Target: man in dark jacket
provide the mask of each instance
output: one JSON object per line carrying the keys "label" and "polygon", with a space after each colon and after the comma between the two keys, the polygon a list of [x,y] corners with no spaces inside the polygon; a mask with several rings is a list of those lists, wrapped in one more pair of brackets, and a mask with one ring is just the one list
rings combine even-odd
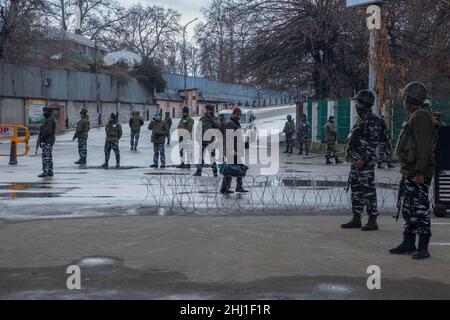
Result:
{"label": "man in dark jacket", "polygon": [[80,159],[74,163],[82,165],[87,163],[87,145],[88,133],[90,129],[90,124],[89,119],[88,112],[84,107],[80,112],[80,120],[77,124],[76,131],[73,137],[73,140],[78,139],[78,150]]}
{"label": "man in dark jacket", "polygon": [[173,122],[171,117],[170,116],[170,112],[166,112],[165,114],[165,118],[164,120],[166,124],[166,129],[167,145],[170,145],[170,137],[171,129]]}
{"label": "man in dark jacket", "polygon": [[158,161],[160,158],[161,165],[160,169],[164,169],[166,167],[165,156],[165,141],[167,134],[167,123],[160,118],[162,117],[158,114],[156,114],[151,122],[147,128],[152,131],[151,142],[153,143],[154,151],[153,165],[149,166],[152,168],[158,168]]}
{"label": "man in dark jacket", "polygon": [[131,150],[137,151],[137,148],[140,136],[140,132],[141,128],[144,124],[144,120],[143,119],[140,115],[138,111],[132,113],[132,116],[129,121],[129,125],[131,130],[131,138],[130,142],[131,146]]}
{"label": "man in dark jacket", "polygon": [[[240,108],[235,107],[233,110],[230,120],[226,122],[224,130],[225,134],[224,139],[224,151],[226,155],[227,164],[243,164],[244,156],[243,151],[245,147],[244,144],[244,140],[242,135],[242,131],[239,131],[236,136],[236,131],[241,130],[240,120],[241,116],[241,112]],[[231,188],[232,178],[231,176],[224,176],[220,192],[223,194],[230,194],[234,192],[229,189]],[[236,192],[241,193],[247,193],[248,191],[243,188],[243,177],[237,177],[236,179],[237,181]],[[233,145],[227,145],[228,138],[233,141]],[[231,158],[233,160],[231,163]]]}
{"label": "man in dark jacket", "polygon": [[42,178],[53,176],[53,158],[52,156],[53,146],[55,142],[56,122],[52,116],[52,109],[48,107],[43,108],[44,117],[44,121],[40,128],[38,140],[40,142],[40,146],[42,150],[42,163],[43,173],[38,176]]}
{"label": "man in dark jacket", "polygon": [[122,127],[118,122],[117,115],[112,112],[108,120],[109,121],[105,129],[106,133],[105,146],[104,150],[105,154],[105,162],[102,166],[102,168],[107,169],[109,168],[109,161],[111,149],[114,151],[116,159],[116,168],[120,168],[120,158],[119,141],[122,136]]}
{"label": "man in dark jacket", "polygon": [[[192,133],[194,124],[194,120],[189,116],[189,108],[187,107],[183,107],[182,113],[182,117],[178,125],[178,130],[185,130],[191,135],[191,139],[192,141]],[[183,141],[184,137],[180,135],[179,138],[180,148],[180,152],[181,164],[176,168],[185,169],[190,169],[191,165],[190,163],[185,164],[184,156],[186,153],[188,161],[189,162],[190,160],[190,155],[191,153],[189,149],[191,141],[189,143],[186,143],[182,146]]]}

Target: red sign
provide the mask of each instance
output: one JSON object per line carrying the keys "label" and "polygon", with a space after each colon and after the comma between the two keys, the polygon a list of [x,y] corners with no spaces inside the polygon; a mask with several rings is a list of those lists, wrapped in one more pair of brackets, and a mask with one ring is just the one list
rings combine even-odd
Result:
{"label": "red sign", "polygon": [[0,138],[11,138],[14,134],[14,127],[6,126],[0,126]]}

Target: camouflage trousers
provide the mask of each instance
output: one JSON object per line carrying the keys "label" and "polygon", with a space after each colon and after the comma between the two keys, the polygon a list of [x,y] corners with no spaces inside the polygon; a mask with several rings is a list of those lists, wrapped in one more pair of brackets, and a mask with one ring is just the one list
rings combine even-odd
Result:
{"label": "camouflage trousers", "polygon": [[131,130],[131,136],[130,143],[132,148],[137,148],[140,136],[140,131],[138,130]]}
{"label": "camouflage trousers", "polygon": [[287,148],[293,147],[294,145],[294,137],[291,135],[286,135],[286,140]]}
{"label": "camouflage trousers", "polygon": [[366,164],[365,168],[361,170],[356,168],[356,164],[352,164],[350,172],[349,180],[351,189],[351,193],[352,211],[354,215],[362,216],[365,207],[368,215],[378,216],[377,203],[377,196],[376,189],[374,168],[374,164]]}
{"label": "camouflage trousers", "polygon": [[377,161],[380,162],[387,162],[391,160],[392,151],[391,150],[391,145],[389,144],[384,143],[380,143],[378,147],[377,154]]}
{"label": "camouflage trousers", "polygon": [[402,184],[403,182],[403,193],[402,214],[405,221],[404,228],[405,232],[410,233],[415,233],[431,235],[430,226],[431,228],[430,213],[430,208],[429,191],[431,183],[431,179],[426,179],[425,184],[423,185],[418,185],[413,177],[403,177]]}
{"label": "camouflage trousers", "polygon": [[328,140],[327,143],[327,149],[326,158],[328,159],[336,157],[336,151],[337,153],[336,145],[336,141],[334,140]]}
{"label": "camouflage trousers", "polygon": [[104,149],[105,157],[105,163],[109,163],[108,162],[110,158],[111,150],[113,150],[115,154],[116,161],[117,163],[120,162],[120,152],[118,143],[112,143],[106,142],[105,145]]}
{"label": "camouflage trousers", "polygon": [[302,150],[304,149],[307,153],[309,150],[310,142],[308,138],[309,137],[299,137],[298,140],[298,147],[301,151]]}
{"label": "camouflage trousers", "polygon": [[81,160],[86,161],[87,157],[87,139],[78,138],[78,150],[79,156]]}
{"label": "camouflage trousers", "polygon": [[160,160],[162,166],[165,166],[166,162],[165,155],[165,147],[164,143],[162,144],[158,144],[154,143],[153,146],[154,153],[153,162],[156,165],[158,165],[158,160]]}
{"label": "camouflage trousers", "polygon": [[44,172],[48,172],[53,171],[53,156],[52,158],[53,145],[46,143],[41,143],[42,153],[42,169]]}
{"label": "camouflage trousers", "polygon": [[[202,162],[201,164],[197,164],[197,173],[201,173],[205,162],[204,160],[205,152],[208,146],[208,143],[203,143],[202,146]],[[216,159],[216,153],[214,149],[210,154],[211,157],[213,174],[216,175],[218,174],[218,169]]]}
{"label": "camouflage trousers", "polygon": [[[192,153],[191,148],[192,142],[188,142],[184,144],[182,144],[184,140],[183,137],[180,137],[179,140],[180,145],[179,148],[180,151],[179,151],[181,163],[185,163],[190,164],[192,163]],[[185,156],[186,154],[186,158]]]}

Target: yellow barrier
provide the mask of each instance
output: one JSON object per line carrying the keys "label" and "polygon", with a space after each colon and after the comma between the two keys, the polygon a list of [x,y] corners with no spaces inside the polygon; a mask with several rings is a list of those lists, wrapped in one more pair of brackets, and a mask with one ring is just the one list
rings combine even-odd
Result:
{"label": "yellow barrier", "polygon": [[[19,125],[0,124],[0,140],[5,139],[9,139],[11,144],[10,154],[0,154],[0,156],[10,156],[10,164],[17,164],[17,160],[16,157],[25,156],[29,153],[29,143],[30,137],[29,130],[27,127]],[[25,144],[25,149],[23,153],[17,154],[17,144]],[[25,130],[25,138],[19,138],[19,130]]]}

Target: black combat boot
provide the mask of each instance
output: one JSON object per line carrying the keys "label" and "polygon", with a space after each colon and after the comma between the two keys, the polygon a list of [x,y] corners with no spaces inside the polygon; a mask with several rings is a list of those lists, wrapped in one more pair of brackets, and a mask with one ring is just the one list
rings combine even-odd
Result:
{"label": "black combat boot", "polygon": [[326,157],[326,164],[329,165],[333,164],[330,160],[330,158],[328,157]]}
{"label": "black combat boot", "polygon": [[290,146],[289,150],[289,154],[293,154],[293,146]]}
{"label": "black combat boot", "polygon": [[335,163],[337,164],[340,164],[344,162],[340,161],[338,157],[336,155],[335,159]]}
{"label": "black combat boot", "polygon": [[396,167],[393,163],[389,162],[387,164],[388,168],[395,168]]}
{"label": "black combat boot", "polygon": [[38,176],[40,178],[50,177],[49,176],[49,175],[48,171],[45,171]]}
{"label": "black combat boot", "polygon": [[385,169],[385,168],[381,162],[379,162],[377,166],[378,169]]}
{"label": "black combat boot", "polygon": [[117,160],[116,163],[116,168],[120,168],[120,160]]}
{"label": "black combat boot", "polygon": [[82,159],[79,160],[75,162],[73,163],[75,164],[79,164],[77,165],[84,164]]}
{"label": "black combat boot", "polygon": [[108,162],[106,162],[100,167],[106,170],[108,170],[109,166]]}
{"label": "black combat boot", "polygon": [[419,260],[429,258],[430,256],[428,249],[430,238],[431,236],[427,234],[419,234],[419,238],[418,249],[412,256],[413,259],[415,259]]}
{"label": "black combat boot", "polygon": [[158,168],[158,164],[154,164],[149,167],[151,168]]}
{"label": "black combat boot", "polygon": [[343,224],[342,223],[341,228],[346,229],[360,229],[362,225],[361,221],[361,217],[358,215],[353,215],[353,217],[351,221],[345,224]]}
{"label": "black combat boot", "polygon": [[415,252],[416,251],[416,247],[415,243],[416,235],[412,233],[406,232],[404,232],[403,241],[400,245],[396,247],[389,250],[390,254],[411,254]]}
{"label": "black combat boot", "polygon": [[377,222],[377,216],[373,215],[369,215],[368,223],[362,227],[362,231],[374,231],[379,230],[379,228]]}
{"label": "black combat boot", "polygon": [[303,155],[303,150],[301,148],[298,154],[299,155]]}
{"label": "black combat boot", "polygon": [[181,169],[185,169],[185,164],[182,162],[180,165],[176,166],[176,168]]}
{"label": "black combat boot", "polygon": [[306,152],[306,156],[310,155],[309,154],[309,150],[307,148]]}
{"label": "black combat boot", "polygon": [[286,146],[286,151],[282,153],[288,154],[286,153],[289,153],[289,145]]}

